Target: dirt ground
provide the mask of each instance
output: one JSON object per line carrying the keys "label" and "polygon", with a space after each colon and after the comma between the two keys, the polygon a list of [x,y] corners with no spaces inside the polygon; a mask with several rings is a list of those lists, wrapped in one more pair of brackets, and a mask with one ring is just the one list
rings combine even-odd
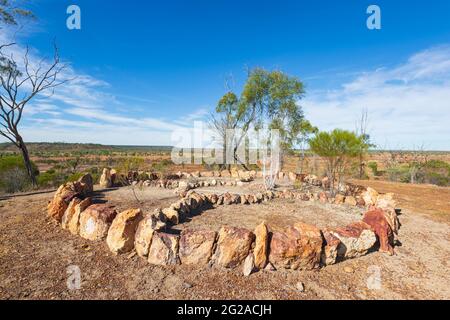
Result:
{"label": "dirt ground", "polygon": [[[56,225],[46,217],[45,208],[53,194],[49,193],[16,198],[0,201],[0,299],[306,299],[450,299],[450,225],[444,221],[437,221],[406,195],[400,195],[403,208],[400,234],[401,246],[396,247],[396,255],[392,257],[378,253],[372,253],[364,257],[347,261],[316,271],[265,271],[256,273],[246,278],[241,275],[241,269],[225,270],[214,267],[194,268],[186,266],[164,267],[150,265],[144,260],[132,254],[116,256],[109,251],[105,242],[94,243],[72,235]],[[176,228],[217,228],[224,224],[246,227],[250,229],[265,219],[274,230],[299,220],[323,227],[344,224],[361,218],[361,210],[329,205],[315,204],[298,201],[276,200],[267,204],[250,206],[237,205],[219,208],[204,212]],[[144,191],[136,190],[136,197],[142,202],[144,210],[150,211],[157,207],[168,206],[176,197],[171,190],[149,188]],[[116,205],[120,210],[138,206],[132,190],[127,187],[106,192],[98,192],[95,200],[100,202],[106,200]],[[80,290],[69,290],[67,286],[69,265],[80,267],[82,281]],[[305,292],[298,292],[294,286],[299,282],[304,282]],[[370,285],[375,277],[380,279],[380,287]],[[447,189],[440,196],[434,191],[429,192],[439,198],[445,197]],[[443,212],[450,213],[444,202]]]}

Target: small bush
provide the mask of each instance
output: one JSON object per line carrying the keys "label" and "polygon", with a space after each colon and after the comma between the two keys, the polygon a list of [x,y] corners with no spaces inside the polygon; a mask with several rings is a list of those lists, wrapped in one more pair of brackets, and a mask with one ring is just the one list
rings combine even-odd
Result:
{"label": "small bush", "polygon": [[[16,192],[25,191],[31,187],[31,182],[28,176],[26,168],[22,156],[5,156],[0,158],[0,189],[8,193],[14,193]],[[40,174],[35,164],[32,162],[32,167],[35,175]]]}
{"label": "small bush", "polygon": [[371,169],[372,173],[374,176],[378,176],[379,175],[378,166],[376,162],[369,162],[368,165],[369,169]]}

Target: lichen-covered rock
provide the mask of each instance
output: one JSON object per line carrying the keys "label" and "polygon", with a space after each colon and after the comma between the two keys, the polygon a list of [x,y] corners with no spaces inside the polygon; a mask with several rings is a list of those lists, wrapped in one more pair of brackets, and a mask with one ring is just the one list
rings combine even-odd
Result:
{"label": "lichen-covered rock", "polygon": [[63,229],[68,229],[69,223],[73,216],[74,216],[76,208],[76,206],[82,202],[82,200],[78,198],[74,198],[70,203],[67,208],[61,220],[61,225]]}
{"label": "lichen-covered rock", "polygon": [[274,232],[271,238],[269,260],[275,267],[297,270],[298,269],[314,269],[319,267],[320,263],[323,240],[320,230],[313,226],[302,223],[298,223],[293,226],[286,229],[284,233],[278,232]]}
{"label": "lichen-covered rock", "polygon": [[341,241],[331,233],[327,230],[323,231],[324,240],[324,244],[321,257],[321,263],[324,265],[330,265],[335,264],[337,260],[338,254],[339,245],[341,244]]}
{"label": "lichen-covered rock", "polygon": [[216,231],[204,230],[197,231],[189,230],[184,230],[181,234],[179,248],[179,257],[182,264],[195,265],[206,265],[209,261],[212,255],[216,237]]}
{"label": "lichen-covered rock", "polygon": [[87,198],[79,203],[75,206],[73,211],[70,211],[71,216],[67,216],[67,229],[74,235],[78,235],[79,233],[80,221],[81,213],[87,209],[92,203],[92,202],[91,198]]}
{"label": "lichen-covered rock", "polygon": [[233,268],[240,264],[248,255],[255,237],[251,231],[245,229],[226,226],[223,226],[220,230],[217,244],[217,248],[213,258],[214,262],[220,266],[227,268]]}
{"label": "lichen-covered rock", "polygon": [[131,209],[122,212],[117,215],[113,221],[108,231],[106,241],[109,248],[112,252],[117,254],[121,253],[125,253],[130,251],[134,248],[135,234],[139,223],[142,219],[142,213],[141,209]]}
{"label": "lichen-covered rock", "polygon": [[148,255],[152,239],[154,232],[161,230],[165,227],[165,223],[159,220],[158,216],[159,212],[158,210],[156,213],[145,216],[139,223],[136,231],[134,244],[137,254],[142,257],[147,257]]}
{"label": "lichen-covered rock", "polygon": [[148,262],[155,265],[174,265],[179,264],[178,252],[179,244],[179,236],[160,232],[155,232],[153,235],[149,251],[148,258]]}
{"label": "lichen-covered rock", "polygon": [[117,213],[113,206],[105,204],[96,204],[89,206],[86,210],[81,213],[80,222],[80,236],[88,240],[95,241],[103,240],[107,235],[109,228]]}
{"label": "lichen-covered rock", "polygon": [[383,210],[379,209],[375,209],[368,212],[364,215],[363,221],[370,226],[377,236],[379,241],[380,247],[379,251],[393,255],[394,253],[394,234],[386,218]]}
{"label": "lichen-covered rock", "polygon": [[341,241],[341,245],[339,245],[338,256],[344,258],[353,258],[365,255],[376,243],[377,239],[375,233],[372,231],[370,226],[363,222],[356,222],[345,227],[332,230],[330,232]]}
{"label": "lichen-covered rock", "polygon": [[254,255],[254,263],[257,269],[264,269],[267,263],[268,258],[269,244],[269,235],[267,225],[263,222],[255,228],[254,232],[255,236],[255,246],[253,251]]}

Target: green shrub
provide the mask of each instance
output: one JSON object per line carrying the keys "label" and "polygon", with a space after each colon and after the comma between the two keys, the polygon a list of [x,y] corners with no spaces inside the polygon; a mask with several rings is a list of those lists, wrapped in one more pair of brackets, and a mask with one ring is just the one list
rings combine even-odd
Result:
{"label": "green shrub", "polygon": [[372,173],[374,176],[378,176],[379,175],[378,166],[376,162],[369,162],[368,165],[369,168],[371,169]]}
{"label": "green shrub", "polygon": [[[0,189],[7,193],[11,193],[23,191],[28,190],[31,186],[31,182],[28,176],[26,168],[22,156],[2,156],[0,159]],[[39,175],[39,171],[34,163],[32,163],[32,168],[35,175]]]}

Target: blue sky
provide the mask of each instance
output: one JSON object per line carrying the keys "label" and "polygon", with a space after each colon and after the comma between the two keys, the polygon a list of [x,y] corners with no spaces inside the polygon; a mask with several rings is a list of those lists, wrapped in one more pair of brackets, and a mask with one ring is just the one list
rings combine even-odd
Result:
{"label": "blue sky", "polygon": [[[30,6],[40,19],[18,34],[17,56],[27,43],[32,48],[34,59],[50,55],[52,40],[56,39],[63,59],[71,64],[70,75],[76,75],[78,80],[60,89],[51,98],[41,97],[31,104],[22,127],[26,141],[54,141],[141,145],[171,145],[171,132],[180,127],[191,127],[194,120],[203,120],[225,92],[225,80],[232,74],[234,89],[238,92],[245,80],[246,68],[259,67],[281,70],[304,81],[307,92],[305,98],[300,102],[308,119],[324,131],[336,128],[353,129],[362,109],[368,109],[372,137],[380,148],[413,148],[422,144],[429,149],[450,150],[450,2],[445,0],[413,1],[348,0],[344,1],[216,1],[153,1],[131,0],[126,2],[99,0],[32,0]],[[82,13],[82,29],[69,31],[66,27],[66,8],[73,3],[79,5]],[[368,30],[366,26],[366,9],[371,4],[379,4],[382,14],[382,30]],[[1,41],[12,38],[12,31],[2,30]]]}

